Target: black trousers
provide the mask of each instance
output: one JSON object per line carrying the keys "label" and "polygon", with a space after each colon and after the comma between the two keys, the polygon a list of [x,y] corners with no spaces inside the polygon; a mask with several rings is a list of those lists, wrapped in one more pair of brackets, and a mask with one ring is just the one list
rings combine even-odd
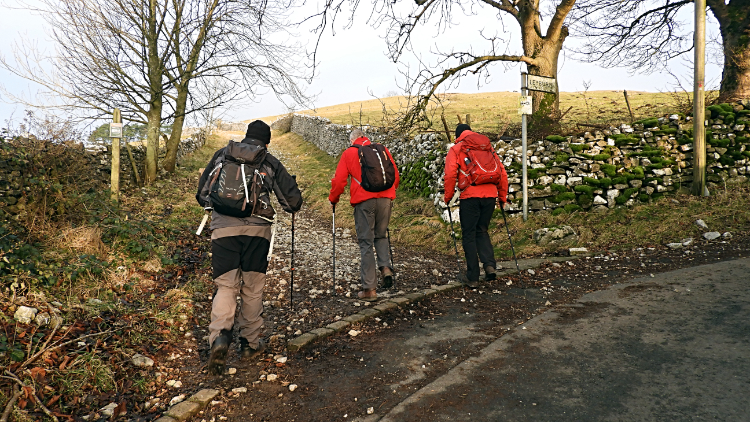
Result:
{"label": "black trousers", "polygon": [[467,198],[460,201],[459,211],[462,234],[462,243],[465,254],[467,266],[467,277],[469,281],[478,281],[480,273],[479,260],[485,267],[488,266],[496,267],[496,262],[494,256],[494,251],[488,232],[488,228],[493,212],[495,208],[496,198]]}

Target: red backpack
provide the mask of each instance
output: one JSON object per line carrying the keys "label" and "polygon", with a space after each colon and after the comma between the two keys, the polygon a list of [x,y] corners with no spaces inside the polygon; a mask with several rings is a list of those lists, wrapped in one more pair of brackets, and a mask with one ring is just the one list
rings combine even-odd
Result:
{"label": "red backpack", "polygon": [[503,164],[491,145],[488,138],[482,135],[476,134],[471,134],[458,143],[461,152],[467,154],[463,158],[463,163],[459,163],[459,174],[457,188],[462,191],[471,185],[491,184],[500,185],[502,180],[507,177]]}

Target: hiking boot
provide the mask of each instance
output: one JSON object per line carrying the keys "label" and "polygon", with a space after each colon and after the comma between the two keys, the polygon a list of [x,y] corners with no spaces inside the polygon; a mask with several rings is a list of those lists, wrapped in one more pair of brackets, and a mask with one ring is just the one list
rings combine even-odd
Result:
{"label": "hiking boot", "polygon": [[479,281],[470,281],[464,273],[461,273],[458,278],[459,282],[466,287],[474,289],[479,287]]}
{"label": "hiking boot", "polygon": [[265,342],[260,338],[257,348],[250,347],[248,340],[241,336],[240,341],[240,358],[244,360],[248,360],[253,359],[257,357],[265,351],[266,347]]}
{"label": "hiking boot", "polygon": [[209,361],[208,359],[207,368],[209,374],[216,375],[221,375],[224,373],[226,361],[226,357],[231,340],[231,330],[222,330],[218,337],[214,341],[211,347]]}
{"label": "hiking boot", "polygon": [[365,289],[365,290],[358,292],[357,297],[362,300],[370,302],[378,300],[377,299],[377,294],[375,289]]}
{"label": "hiking boot", "polygon": [[392,288],[393,284],[394,274],[391,268],[387,267],[382,267],[381,270],[382,278],[383,276],[382,283],[382,288],[384,289],[388,289]]}
{"label": "hiking boot", "polygon": [[485,273],[485,280],[487,281],[491,281],[496,279],[496,271],[494,267],[490,266],[486,266],[484,267]]}

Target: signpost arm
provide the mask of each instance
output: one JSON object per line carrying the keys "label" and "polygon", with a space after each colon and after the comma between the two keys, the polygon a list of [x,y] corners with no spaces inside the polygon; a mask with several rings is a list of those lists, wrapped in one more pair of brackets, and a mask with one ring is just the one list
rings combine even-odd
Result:
{"label": "signpost arm", "polygon": [[[523,205],[523,220],[528,221],[528,194],[527,171],[527,116],[524,112],[522,115],[522,183]],[[521,96],[528,96],[527,85],[527,73],[521,73],[522,79]]]}
{"label": "signpost arm", "polygon": [[[114,202],[119,200],[120,165],[120,137],[112,138],[111,161],[111,198]],[[113,110],[113,123],[121,123],[121,113],[118,107]]]}

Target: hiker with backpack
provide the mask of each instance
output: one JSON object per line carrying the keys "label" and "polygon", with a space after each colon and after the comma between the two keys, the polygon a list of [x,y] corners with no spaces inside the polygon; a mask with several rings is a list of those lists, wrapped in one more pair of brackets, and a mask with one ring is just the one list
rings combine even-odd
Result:
{"label": "hiker with backpack", "polygon": [[394,274],[389,250],[388,229],[392,207],[399,181],[399,172],[388,149],[381,144],[371,142],[360,129],[354,129],[350,135],[351,146],[343,152],[332,180],[329,199],[335,216],[335,208],[351,177],[350,202],[354,209],[355,227],[361,255],[361,264],[360,269],[362,289],[357,296],[360,300],[371,301],[378,300],[376,291],[378,284],[376,266],[381,272],[383,289],[392,287]]}
{"label": "hiker with backpack", "polygon": [[490,221],[497,202],[502,209],[507,201],[508,183],[506,171],[489,140],[486,136],[473,132],[468,124],[459,124],[456,129],[456,142],[447,153],[445,165],[444,186],[444,201],[450,207],[450,202],[457,190],[460,191],[459,216],[462,233],[462,244],[466,258],[467,272],[459,275],[461,282],[472,288],[478,286],[480,272],[479,261],[483,264],[486,281],[494,280],[496,276],[496,263],[488,229]]}
{"label": "hiker with backpack", "polygon": [[[223,374],[228,350],[231,343],[233,326],[237,325],[240,344],[240,358],[251,359],[264,352],[265,344],[261,337],[262,319],[262,298],[268,262],[269,249],[272,241],[272,224],[275,219],[275,211],[271,205],[270,192],[274,193],[285,212],[296,213],[302,206],[302,196],[294,177],[290,175],[282,163],[266,150],[271,138],[271,128],[259,119],[248,125],[245,138],[240,142],[229,141],[227,146],[217,151],[206,167],[200,179],[196,198],[201,206],[211,213],[211,228],[213,278],[216,285],[209,328],[210,355],[207,366],[209,373],[217,375]],[[236,299],[240,296],[240,308],[238,311]]]}

